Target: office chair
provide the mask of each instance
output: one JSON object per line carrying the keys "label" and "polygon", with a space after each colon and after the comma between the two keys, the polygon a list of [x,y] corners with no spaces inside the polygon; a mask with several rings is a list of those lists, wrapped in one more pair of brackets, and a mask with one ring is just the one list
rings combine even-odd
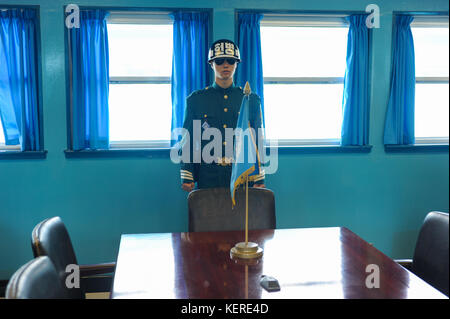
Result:
{"label": "office chair", "polygon": [[[35,257],[42,256],[48,256],[54,264],[63,287],[65,287],[66,277],[71,273],[66,271],[66,267],[71,264],[78,265],[75,253],[67,230],[60,217],[53,217],[43,221],[36,225],[32,232],[32,249]],[[102,263],[104,264],[80,265],[80,289],[73,289],[65,288],[70,298],[85,298],[85,293],[98,292],[110,292],[112,281],[112,274],[115,270],[115,263]]]}
{"label": "office chair", "polygon": [[[216,188],[195,190],[189,193],[188,198],[189,228],[189,232],[209,231],[245,230],[245,200],[246,196],[244,187],[240,187],[236,192],[236,205],[232,210],[232,205],[231,196],[229,188]],[[268,189],[250,187],[248,191],[248,217],[249,229],[276,229],[275,201],[274,193]]]}
{"label": "office chair", "polygon": [[18,269],[13,275],[9,281],[6,290],[6,299],[64,299],[68,298],[67,292],[61,285],[58,274],[51,260],[46,256],[41,256],[30,261]]}
{"label": "office chair", "polygon": [[440,212],[429,212],[425,218],[419,234],[412,260],[397,260],[398,263],[411,271],[418,276],[443,293],[448,296],[449,294],[449,214]]}

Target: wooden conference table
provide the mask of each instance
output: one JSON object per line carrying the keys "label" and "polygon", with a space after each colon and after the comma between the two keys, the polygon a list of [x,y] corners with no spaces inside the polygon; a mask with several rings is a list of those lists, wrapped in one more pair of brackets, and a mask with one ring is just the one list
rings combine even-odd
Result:
{"label": "wooden conference table", "polygon": [[[446,296],[398,264],[348,229],[337,228],[318,228],[261,230],[249,231],[249,241],[257,242],[265,251],[260,260],[246,261],[230,259],[230,250],[235,244],[244,240],[244,231],[183,233],[141,234],[122,234],[111,298],[181,298],[238,299],[253,298],[290,299],[317,298],[321,299],[348,298],[447,298]],[[278,292],[268,292],[260,286],[260,279],[263,274],[277,279],[281,288]],[[379,273],[379,288],[373,287],[377,282],[375,276]]]}

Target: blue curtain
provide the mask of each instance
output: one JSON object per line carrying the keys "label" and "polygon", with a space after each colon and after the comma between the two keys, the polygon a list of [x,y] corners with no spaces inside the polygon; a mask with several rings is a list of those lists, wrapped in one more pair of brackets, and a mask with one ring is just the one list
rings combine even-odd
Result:
{"label": "blue curtain", "polygon": [[[195,90],[201,89],[209,84],[209,65],[207,61],[208,49],[208,37],[209,15],[205,12],[187,13],[189,12],[178,12],[171,14],[174,20],[173,29],[173,43],[172,82],[171,92],[172,98],[172,117],[171,130],[183,127],[183,123],[186,105],[186,97]],[[171,142],[172,147],[177,141],[173,136]]]}
{"label": "blue curtain", "polygon": [[97,149],[109,149],[109,113],[108,106],[109,84],[109,56],[106,18],[107,12],[100,10],[80,11],[80,28],[70,28],[69,35],[72,69],[72,146],[72,150]]}
{"label": "blue curtain", "polygon": [[413,20],[413,16],[401,15],[397,15],[395,19],[393,38],[393,53],[390,97],[387,110],[384,135],[384,144],[415,144],[414,129],[414,111],[415,89],[415,63],[413,38],[410,25]]}
{"label": "blue curtain", "polygon": [[21,144],[21,151],[36,151],[41,149],[39,130],[39,121],[37,87],[36,40],[36,12],[32,9],[8,9],[0,11],[0,117],[3,127],[6,145],[14,145]]}
{"label": "blue curtain", "polygon": [[349,22],[349,28],[347,44],[346,70],[344,80],[344,90],[342,106],[343,108],[343,119],[341,131],[341,145],[367,145],[369,132],[369,111],[368,88],[369,58],[369,30],[366,25],[366,21],[367,15],[353,15],[346,18]]}
{"label": "blue curtain", "polygon": [[262,60],[261,47],[260,22],[263,17],[263,14],[253,13],[243,13],[238,15],[238,37],[239,35],[238,45],[241,57],[241,63],[238,65],[235,84],[244,87],[246,82],[248,81],[253,92],[259,95],[261,99],[261,107],[263,119],[263,127],[265,127],[264,114],[264,100],[263,85],[264,87]]}

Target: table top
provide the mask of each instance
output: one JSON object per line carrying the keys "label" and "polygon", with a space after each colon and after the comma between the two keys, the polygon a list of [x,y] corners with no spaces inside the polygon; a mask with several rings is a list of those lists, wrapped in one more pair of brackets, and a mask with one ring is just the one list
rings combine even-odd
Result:
{"label": "table top", "polygon": [[[255,260],[238,260],[230,258],[230,249],[237,243],[245,240],[243,231],[179,233],[125,234],[121,238],[111,298],[151,298],[164,299],[169,298],[248,299],[269,298],[297,299],[372,298],[447,298],[446,296],[398,264],[348,229],[335,227],[331,228],[316,228],[261,230],[249,231],[248,240],[257,243],[263,248],[263,256]],[[261,275],[271,276],[277,279],[281,288],[278,292],[268,292],[260,286]]]}

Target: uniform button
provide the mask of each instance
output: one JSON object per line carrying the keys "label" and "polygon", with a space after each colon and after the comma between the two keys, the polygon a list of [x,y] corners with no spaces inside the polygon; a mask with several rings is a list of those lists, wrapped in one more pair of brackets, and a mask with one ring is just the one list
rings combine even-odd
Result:
{"label": "uniform button", "polygon": [[223,143],[224,147],[226,145],[226,141],[224,141]]}
{"label": "uniform button", "polygon": [[207,116],[207,114],[204,114],[205,119]]}
{"label": "uniform button", "polygon": [[228,99],[228,95],[224,95],[224,99]]}
{"label": "uniform button", "polygon": [[227,125],[225,124],[224,123],[223,128],[227,128]]}
{"label": "uniform button", "polygon": [[225,107],[224,110],[224,112],[227,112],[228,110],[229,109]]}

